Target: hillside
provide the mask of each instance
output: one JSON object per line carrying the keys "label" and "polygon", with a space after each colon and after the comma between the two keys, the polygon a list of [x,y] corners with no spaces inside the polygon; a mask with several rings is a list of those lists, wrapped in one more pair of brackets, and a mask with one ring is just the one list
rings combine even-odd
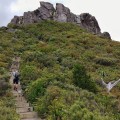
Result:
{"label": "hillside", "polygon": [[[9,76],[7,75],[11,64],[12,58],[15,56],[20,56],[21,58],[20,75],[21,73],[21,83],[23,87],[24,93],[27,99],[34,105],[35,109],[39,114],[42,118],[46,118],[48,120],[120,120],[120,84],[113,88],[110,94],[108,94],[101,84],[101,73],[104,72],[105,74],[104,80],[107,82],[109,81],[118,80],[120,77],[120,43],[113,41],[109,39],[104,39],[90,33],[76,25],[71,23],[60,23],[53,21],[43,21],[43,22],[19,26],[10,24],[7,28],[0,28],[0,76],[3,83],[6,78],[8,82]],[[9,97],[11,101],[12,99],[10,93],[8,92],[10,88],[4,92],[3,98]],[[14,116],[13,120],[17,120],[17,118],[14,110]],[[14,105],[11,105],[12,107],[14,109]],[[0,106],[1,109],[1,103]]]}

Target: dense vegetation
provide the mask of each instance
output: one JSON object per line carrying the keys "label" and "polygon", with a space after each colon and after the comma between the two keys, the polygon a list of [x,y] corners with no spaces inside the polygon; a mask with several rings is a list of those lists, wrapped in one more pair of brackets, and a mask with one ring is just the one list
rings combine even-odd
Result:
{"label": "dense vegetation", "polygon": [[13,99],[13,97],[10,91],[11,89],[11,87],[9,83],[10,76],[9,71],[10,66],[12,58],[13,50],[12,52],[12,47],[10,45],[12,35],[11,33],[7,33],[2,29],[0,29],[0,120],[19,120],[19,118],[16,112],[15,107],[15,103]]}
{"label": "dense vegetation", "polygon": [[[102,71],[106,72],[105,73],[105,81],[116,80],[120,78],[120,43],[106,39],[100,38],[87,32],[79,27],[73,24],[67,23],[59,23],[51,21],[45,21],[40,23],[23,26],[10,25],[8,30],[1,28],[0,31],[0,68],[2,72],[2,68],[3,69],[7,70],[10,66],[11,61],[13,56],[20,56],[21,58],[20,75],[21,73],[21,83],[23,87],[24,93],[27,99],[32,103],[36,110],[42,118],[46,118],[48,120],[120,120],[120,85],[116,86],[112,91],[111,94],[107,94],[105,89],[101,86],[100,81]],[[4,112],[7,114],[7,111]]]}

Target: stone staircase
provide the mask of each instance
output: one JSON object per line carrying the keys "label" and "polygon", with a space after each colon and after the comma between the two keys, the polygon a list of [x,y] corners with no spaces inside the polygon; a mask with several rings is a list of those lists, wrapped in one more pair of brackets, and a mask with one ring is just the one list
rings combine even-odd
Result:
{"label": "stone staircase", "polygon": [[[19,82],[18,86],[18,90],[17,91],[13,90],[13,88],[12,89],[12,93],[14,97],[16,107],[16,111],[19,115],[20,116],[20,120],[43,120],[40,118],[38,118],[38,116],[37,112],[34,112],[34,110],[32,106],[28,103],[24,96],[23,97],[21,86]],[[13,59],[13,61],[10,71],[12,72],[14,70],[18,70],[19,68],[19,64],[20,58],[17,57]],[[10,83],[12,87],[13,87],[13,83],[12,85],[13,81],[13,77],[11,74]]]}

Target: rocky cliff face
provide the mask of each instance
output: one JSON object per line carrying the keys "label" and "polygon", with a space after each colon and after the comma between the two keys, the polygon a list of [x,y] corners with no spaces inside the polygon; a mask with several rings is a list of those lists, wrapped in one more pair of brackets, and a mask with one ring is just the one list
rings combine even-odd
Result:
{"label": "rocky cliff face", "polygon": [[14,17],[11,21],[10,23],[18,25],[25,24],[35,23],[39,22],[43,20],[52,20],[60,22],[69,22],[74,23],[80,26],[90,32],[94,34],[96,34],[102,37],[109,39],[111,39],[110,34],[107,32],[101,33],[101,30],[97,21],[96,18],[88,13],[83,13],[79,15],[76,15],[71,12],[69,8],[66,7],[62,4],[58,3],[56,5],[56,10],[51,3],[45,2],[40,2],[41,7],[40,7],[37,9],[33,11],[31,11],[25,12],[23,16],[14,16]]}

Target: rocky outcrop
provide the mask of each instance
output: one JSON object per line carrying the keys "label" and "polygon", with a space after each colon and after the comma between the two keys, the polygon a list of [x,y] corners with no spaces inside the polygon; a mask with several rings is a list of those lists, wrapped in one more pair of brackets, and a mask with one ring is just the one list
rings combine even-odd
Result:
{"label": "rocky outcrop", "polygon": [[19,24],[19,16],[14,16],[14,17],[11,21],[10,23],[15,24]]}
{"label": "rocky outcrop", "polygon": [[105,32],[101,33],[100,37],[108,39],[111,39],[111,37],[109,33],[108,32]]}
{"label": "rocky outcrop", "polygon": [[21,21],[20,24],[24,24],[22,23],[26,24],[29,23],[33,23],[37,22],[36,15],[35,16],[34,12],[32,12],[28,11],[30,12],[25,12],[23,16],[20,21]]}
{"label": "rocky outcrop", "polygon": [[24,15],[19,17],[18,16],[14,16],[14,17],[11,21],[12,24],[20,25],[21,24],[27,24],[34,23],[44,20],[53,20],[53,15],[55,11],[55,10],[52,4],[47,2],[40,2],[41,7],[33,11],[24,12]]}
{"label": "rocky outcrop", "polygon": [[58,3],[56,5],[56,10],[51,3],[45,2],[40,2],[41,7],[40,7],[37,9],[33,11],[29,11],[24,13],[24,15],[19,17],[20,16],[14,16],[14,17],[11,21],[10,23],[18,25],[25,24],[35,23],[39,22],[43,20],[52,20],[60,22],[69,22],[74,23],[80,26],[90,32],[94,34],[96,34],[102,37],[104,37],[110,39],[111,39],[110,34],[107,32],[101,33],[101,30],[97,21],[96,18],[88,13],[83,13],[79,15],[74,15],[76,14],[71,13],[70,9],[66,7],[62,4]]}
{"label": "rocky outcrop", "polygon": [[40,15],[38,15],[41,20],[53,20],[53,17],[55,10],[52,4],[47,2],[40,2],[41,7],[39,9],[38,7],[39,14]]}
{"label": "rocky outcrop", "polygon": [[97,21],[94,16],[93,16],[88,13],[82,13],[80,16],[81,26],[87,30],[91,32],[96,34],[100,34],[101,32],[100,28]]}
{"label": "rocky outcrop", "polygon": [[69,11],[71,10],[63,5],[64,4],[57,3],[56,6],[56,10],[54,19],[55,21],[64,22],[71,22],[76,23],[76,15],[75,15]]}

